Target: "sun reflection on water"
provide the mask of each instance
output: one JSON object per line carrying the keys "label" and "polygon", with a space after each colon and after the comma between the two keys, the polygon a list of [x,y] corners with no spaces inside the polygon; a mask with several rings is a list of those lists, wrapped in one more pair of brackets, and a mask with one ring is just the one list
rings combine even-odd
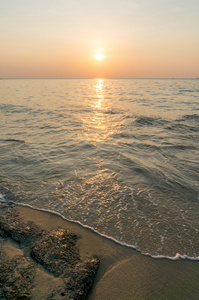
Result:
{"label": "sun reflection on water", "polygon": [[97,84],[95,86],[95,90],[97,98],[95,103],[92,105],[95,106],[97,108],[101,108],[102,104],[102,102],[104,99],[103,92],[104,94],[103,87],[103,79],[97,79]]}
{"label": "sun reflection on water", "polygon": [[89,114],[90,115],[87,115],[83,121],[84,125],[84,132],[86,136],[87,140],[94,142],[99,142],[104,140],[108,138],[108,136],[112,133],[113,127],[112,121],[111,119],[111,115],[107,113],[108,107],[109,106],[106,100],[104,88],[104,80],[102,79],[96,79],[93,86],[93,95],[92,93],[91,98],[89,101],[92,99],[92,103],[90,103],[91,110]]}

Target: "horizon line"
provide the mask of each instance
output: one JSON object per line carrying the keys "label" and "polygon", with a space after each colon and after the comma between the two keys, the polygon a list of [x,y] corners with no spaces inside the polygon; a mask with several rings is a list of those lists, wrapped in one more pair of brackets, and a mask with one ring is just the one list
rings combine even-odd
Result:
{"label": "horizon line", "polygon": [[75,79],[79,80],[77,79],[141,79],[162,79],[199,79],[199,77],[82,77],[63,77],[65,78],[59,77],[49,77],[51,78],[45,77],[22,77],[18,78],[14,77],[0,77],[0,80],[23,80],[27,79],[29,80],[33,79],[33,80],[37,79],[39,80],[45,79],[50,79],[54,80],[56,79],[58,80]]}

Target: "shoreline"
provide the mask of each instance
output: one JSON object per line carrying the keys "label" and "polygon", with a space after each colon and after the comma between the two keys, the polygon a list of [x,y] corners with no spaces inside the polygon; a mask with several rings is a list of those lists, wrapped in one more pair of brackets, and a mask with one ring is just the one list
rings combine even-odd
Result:
{"label": "shoreline", "polygon": [[153,259],[167,259],[173,261],[180,260],[178,259],[194,261],[199,261],[199,256],[193,257],[191,257],[185,254],[183,255],[179,253],[176,253],[175,256],[159,255],[152,255],[148,253],[143,253],[135,247],[135,246],[120,242],[112,237],[100,233],[93,228],[87,225],[84,225],[82,224],[78,221],[73,220],[69,220],[60,214],[60,213],[48,210],[43,209],[35,208],[30,205],[26,204],[13,202],[15,205],[29,208],[35,210],[39,212],[48,213],[56,216],[59,217],[70,224],[73,224],[79,226],[84,229],[89,230],[95,234],[98,235],[103,238],[109,240],[114,243],[118,244],[119,246],[129,248],[136,251],[137,252],[142,255],[145,256],[149,257]]}
{"label": "shoreline", "polygon": [[[67,220],[60,216],[51,212],[42,211],[23,205],[17,205],[15,208],[20,218],[25,222],[30,221],[44,230],[52,231],[58,228],[66,229],[78,236],[77,243],[82,261],[92,258],[99,259],[100,265],[92,287],[86,299],[91,300],[106,300],[110,299],[115,300],[146,299],[199,299],[199,262],[197,261],[179,259],[174,261],[163,258],[161,259],[155,259],[149,256],[142,255],[135,249],[121,245],[92,231],[92,230],[81,225]],[[14,253],[13,245],[6,245],[9,249],[10,253]],[[21,249],[15,249],[17,254]]]}
{"label": "shoreline", "polygon": [[62,219],[69,224],[71,224],[71,228],[73,228],[73,224],[76,228],[76,225],[79,229],[81,228],[92,232],[102,238],[106,240],[110,240],[110,241],[119,245],[119,246],[128,248],[134,250],[140,254],[141,255],[149,257],[153,259],[167,259],[172,261],[181,260],[199,261],[199,256],[193,257],[189,256],[185,254],[176,253],[175,256],[162,255],[160,254],[154,255],[147,253],[143,253],[139,250],[135,246],[127,244],[123,242],[121,242],[110,236],[108,236],[99,232],[93,228],[88,225],[84,225],[79,222],[79,221],[67,219],[59,213],[54,211],[48,210],[46,209],[36,208],[28,204],[22,203],[18,203],[13,201],[9,201],[7,202],[4,198],[4,194],[3,196],[0,192],[0,203],[10,203],[18,207],[22,207],[30,209],[33,209],[34,211],[38,211],[38,212],[51,214],[57,217]]}

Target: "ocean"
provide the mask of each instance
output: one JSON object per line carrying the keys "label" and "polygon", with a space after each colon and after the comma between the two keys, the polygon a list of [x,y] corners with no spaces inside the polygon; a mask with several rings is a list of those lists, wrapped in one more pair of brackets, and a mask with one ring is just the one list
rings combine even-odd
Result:
{"label": "ocean", "polygon": [[0,124],[1,128],[0,145],[0,201],[12,201],[39,209],[58,213],[68,220],[74,221],[122,244],[135,248],[143,254],[158,258],[165,257],[172,259],[182,258],[199,259],[199,80],[195,79],[31,79],[13,80],[0,80]]}

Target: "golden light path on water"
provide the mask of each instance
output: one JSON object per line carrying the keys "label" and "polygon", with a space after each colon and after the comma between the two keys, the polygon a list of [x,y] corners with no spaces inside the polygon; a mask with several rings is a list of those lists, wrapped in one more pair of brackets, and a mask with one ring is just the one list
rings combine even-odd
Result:
{"label": "golden light path on water", "polygon": [[94,89],[94,93],[91,98],[92,98],[92,103],[91,101],[90,106],[92,110],[91,118],[86,118],[86,116],[83,120],[86,137],[90,142],[100,142],[107,139],[108,137],[109,136],[115,132],[115,129],[113,117],[106,113],[109,108],[109,106],[105,98],[104,97],[104,80],[102,79],[96,79],[96,81],[93,87]]}
{"label": "golden light path on water", "polygon": [[95,88],[97,99],[97,100],[94,104],[95,107],[97,108],[101,108],[103,99],[104,99],[103,92],[103,80],[101,79],[97,79],[97,85],[96,83]]}

